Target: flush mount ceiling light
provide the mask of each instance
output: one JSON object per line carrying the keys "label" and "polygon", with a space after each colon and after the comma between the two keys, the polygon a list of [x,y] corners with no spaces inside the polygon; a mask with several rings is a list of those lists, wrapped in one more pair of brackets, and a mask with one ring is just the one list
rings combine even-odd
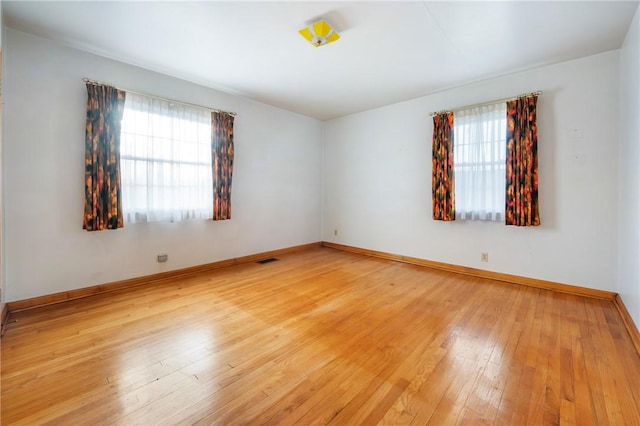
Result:
{"label": "flush mount ceiling light", "polygon": [[337,40],[341,37],[339,35],[325,20],[320,20],[298,31],[300,34],[315,47],[322,46]]}

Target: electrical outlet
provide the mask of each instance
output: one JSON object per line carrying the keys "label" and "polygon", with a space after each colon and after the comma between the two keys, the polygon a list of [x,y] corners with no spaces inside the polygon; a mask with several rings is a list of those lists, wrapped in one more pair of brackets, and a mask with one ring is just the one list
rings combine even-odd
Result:
{"label": "electrical outlet", "polygon": [[161,253],[157,255],[157,262],[162,263],[162,262],[166,262],[168,259],[168,254],[164,253]]}
{"label": "electrical outlet", "polygon": [[489,256],[488,252],[482,252],[481,255],[481,261],[484,262],[488,262],[489,260]]}
{"label": "electrical outlet", "polygon": [[336,229],[334,229],[334,236],[338,236],[338,230]]}

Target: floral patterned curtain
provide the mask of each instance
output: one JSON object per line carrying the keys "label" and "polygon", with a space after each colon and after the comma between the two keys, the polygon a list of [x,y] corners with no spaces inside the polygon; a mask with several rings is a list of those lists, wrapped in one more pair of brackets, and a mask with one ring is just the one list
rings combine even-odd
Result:
{"label": "floral patterned curtain", "polygon": [[124,110],[125,92],[113,87],[87,82],[87,110],[85,140],[85,203],[83,225],[83,230],[92,231],[122,228],[123,224],[119,155],[121,122]]}
{"label": "floral patterned curtain", "polygon": [[455,220],[454,179],[453,136],[453,129],[454,121],[453,112],[447,112],[434,115],[433,120],[432,159],[432,218],[436,220],[451,221]]}
{"label": "floral patterned curtain", "polygon": [[234,116],[224,112],[212,112],[211,118],[212,128],[212,156],[213,178],[213,220],[225,220],[231,218],[231,194],[234,152],[233,133]]}
{"label": "floral patterned curtain", "polygon": [[538,195],[537,129],[536,107],[537,101],[537,95],[531,95],[507,102],[507,149],[506,172],[506,202],[505,216],[507,225],[524,226],[540,226]]}

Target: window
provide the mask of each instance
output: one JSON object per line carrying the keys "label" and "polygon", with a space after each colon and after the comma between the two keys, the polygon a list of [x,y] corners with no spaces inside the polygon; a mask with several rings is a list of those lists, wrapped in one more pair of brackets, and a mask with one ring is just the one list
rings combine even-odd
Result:
{"label": "window", "polygon": [[164,221],[172,222],[195,218],[212,219],[213,192],[212,184],[211,111],[165,100],[127,92],[125,102],[125,109],[121,127],[121,144],[120,149],[122,200],[125,223]]}
{"label": "window", "polygon": [[506,102],[500,102],[495,104],[479,106],[474,108],[455,112],[454,119],[454,170],[456,219],[473,220],[504,221],[505,204],[506,144]]}

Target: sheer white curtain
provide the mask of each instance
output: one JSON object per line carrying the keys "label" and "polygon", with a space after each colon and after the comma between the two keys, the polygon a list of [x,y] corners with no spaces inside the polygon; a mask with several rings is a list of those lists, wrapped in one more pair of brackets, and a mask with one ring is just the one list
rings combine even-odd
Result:
{"label": "sheer white curtain", "polygon": [[175,222],[190,219],[212,219],[212,186],[211,115],[210,111],[143,95],[127,92],[121,130],[121,181],[124,219],[126,223],[165,221]]}
{"label": "sheer white curtain", "polygon": [[505,208],[506,138],[506,102],[495,103],[454,112],[454,167],[456,219],[465,220],[476,220],[503,221]]}

